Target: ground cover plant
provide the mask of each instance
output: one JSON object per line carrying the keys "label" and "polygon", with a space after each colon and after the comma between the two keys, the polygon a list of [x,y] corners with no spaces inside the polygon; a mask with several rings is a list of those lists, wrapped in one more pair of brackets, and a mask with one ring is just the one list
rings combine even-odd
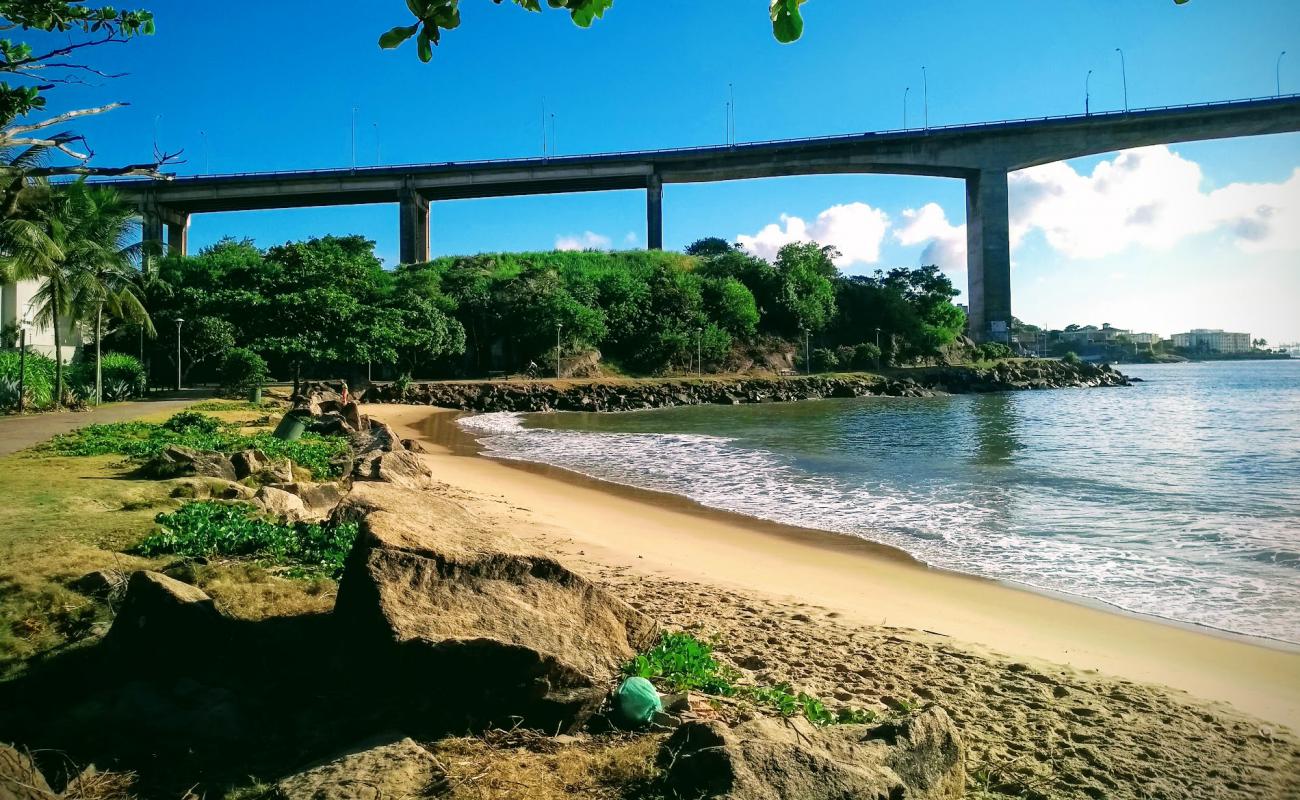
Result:
{"label": "ground cover plant", "polygon": [[188,411],[177,414],[162,424],[139,421],[90,425],[56,437],[46,446],[46,450],[62,455],[86,456],[116,454],[142,461],[158,454],[169,445],[178,445],[200,450],[230,453],[257,448],[273,459],[288,458],[296,465],[306,468],[316,477],[335,477],[340,473],[335,458],[348,452],[348,443],[344,438],[306,433],[298,440],[287,441],[276,438],[268,430],[244,434],[237,425],[195,412]]}
{"label": "ground cover plant", "polygon": [[665,632],[658,643],[648,651],[638,655],[624,666],[625,675],[645,678],[672,692],[695,691],[710,695],[745,698],[760,706],[774,710],[786,718],[800,714],[815,725],[867,723],[876,719],[872,711],[845,707],[832,711],[818,698],[799,691],[784,683],[773,686],[752,686],[739,683],[741,676],[739,672],[718,662],[714,656],[712,645],[684,632]]}
{"label": "ground cover plant", "polygon": [[309,575],[323,574],[337,579],[358,531],[356,523],[320,524],[301,522],[286,524],[259,517],[251,504],[197,501],[186,504],[176,511],[159,514],[156,519],[159,529],[133,548],[132,553],[148,557],[170,554],[194,557],[253,557],[269,563],[291,567],[294,574]]}
{"label": "ground cover plant", "polygon": [[53,360],[41,354],[28,352],[25,358],[18,351],[0,350],[0,409],[8,410],[17,406],[20,363],[25,376],[23,389],[30,407],[40,408],[52,405],[55,380],[55,366]]}

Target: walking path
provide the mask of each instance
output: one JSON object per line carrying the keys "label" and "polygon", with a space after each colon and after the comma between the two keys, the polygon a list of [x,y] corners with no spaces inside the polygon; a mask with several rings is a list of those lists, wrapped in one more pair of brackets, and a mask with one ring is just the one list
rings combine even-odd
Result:
{"label": "walking path", "polygon": [[142,400],[111,404],[87,412],[50,412],[27,416],[0,417],[0,456],[8,455],[47,440],[54,436],[90,424],[120,422],[150,415],[177,411],[206,397],[195,394],[181,397],[152,400]]}

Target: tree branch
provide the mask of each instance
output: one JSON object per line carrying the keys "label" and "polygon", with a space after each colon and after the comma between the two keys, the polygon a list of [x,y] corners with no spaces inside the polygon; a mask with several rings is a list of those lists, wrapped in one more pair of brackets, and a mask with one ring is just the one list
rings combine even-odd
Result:
{"label": "tree branch", "polygon": [[57,125],[82,117],[101,114],[130,104],[126,102],[115,102],[104,106],[93,108],[69,111],[46,120],[26,125],[18,125],[10,126],[0,130],[0,147],[5,147],[4,143],[13,137]]}

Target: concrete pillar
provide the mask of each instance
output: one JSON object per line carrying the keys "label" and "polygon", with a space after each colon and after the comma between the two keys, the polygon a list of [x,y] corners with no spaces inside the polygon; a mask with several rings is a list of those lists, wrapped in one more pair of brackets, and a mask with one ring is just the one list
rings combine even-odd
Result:
{"label": "concrete pillar", "polygon": [[647,184],[647,249],[656,250],[663,250],[662,181],[660,177],[652,174],[649,178]]}
{"label": "concrete pillar", "polygon": [[188,254],[188,242],[189,214],[182,214],[178,220],[167,222],[167,252],[171,255],[184,256]]}
{"label": "concrete pillar", "polygon": [[967,198],[968,276],[968,307],[970,335],[977,341],[1009,342],[1011,315],[1009,208],[1007,173],[1003,170],[982,170],[966,179]]}
{"label": "concrete pillar", "polygon": [[404,189],[401,195],[399,213],[399,241],[400,263],[405,264],[422,263],[430,260],[429,207],[429,201],[418,193],[409,189]]}
{"label": "concrete pillar", "polygon": [[156,265],[156,260],[163,255],[163,221],[161,215],[155,211],[145,211],[142,216],[142,229],[143,259],[146,270],[152,269]]}

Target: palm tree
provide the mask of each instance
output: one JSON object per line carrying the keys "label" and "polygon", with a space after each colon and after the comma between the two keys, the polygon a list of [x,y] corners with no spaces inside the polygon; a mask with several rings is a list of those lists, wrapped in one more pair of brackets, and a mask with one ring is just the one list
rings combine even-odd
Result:
{"label": "palm tree", "polygon": [[40,279],[45,281],[33,298],[36,308],[35,322],[53,326],[56,357],[56,396],[61,402],[64,390],[61,325],[68,320],[83,320],[93,316],[95,327],[96,362],[96,402],[102,395],[100,356],[104,312],[140,324],[152,335],[153,327],[140,300],[134,263],[139,258],[140,244],[131,242],[135,226],[133,213],[112,188],[87,185],[83,180],[49,191],[44,201],[24,214],[0,221],[0,261],[13,279]]}
{"label": "palm tree", "polygon": [[135,265],[140,262],[142,244],[138,240],[138,226],[134,211],[112,187],[94,186],[79,181],[66,189],[73,227],[65,253],[65,265],[73,292],[70,302],[74,316],[78,319],[93,318],[95,353],[95,399],[97,404],[102,398],[101,344],[104,333],[104,312],[123,321],[137,323],[152,337],[156,332],[140,298],[139,273]]}

